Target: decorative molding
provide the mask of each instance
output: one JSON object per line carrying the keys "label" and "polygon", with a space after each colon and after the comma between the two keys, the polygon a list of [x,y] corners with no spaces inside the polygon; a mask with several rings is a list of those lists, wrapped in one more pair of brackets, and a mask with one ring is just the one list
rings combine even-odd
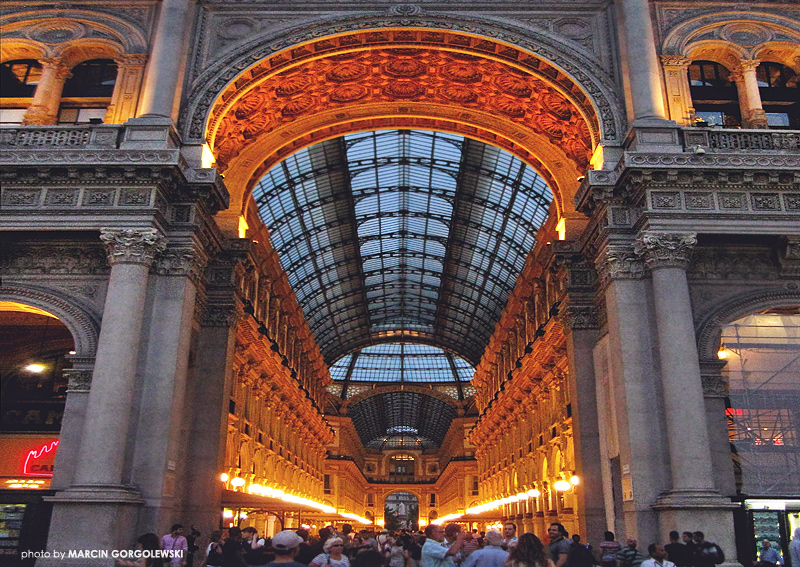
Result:
{"label": "decorative molding", "polygon": [[82,369],[63,369],[62,374],[69,379],[67,393],[80,392],[89,392],[91,387],[93,372],[92,370]]}
{"label": "decorative molding", "polygon": [[240,308],[236,304],[222,305],[215,305],[206,305],[202,318],[202,327],[220,327],[231,328],[237,325],[244,315]]}
{"label": "decorative molding", "polygon": [[691,265],[686,276],[693,282],[700,283],[709,280],[773,280],[780,277],[779,266],[773,259],[774,255],[771,249],[764,247],[713,247],[697,246],[693,252]]}
{"label": "decorative molding", "polygon": [[611,280],[636,279],[643,279],[645,276],[645,265],[643,261],[634,251],[632,246],[626,245],[607,245],[598,255],[596,261],[596,268],[602,288],[607,287]]}
{"label": "decorative molding", "polygon": [[160,275],[173,276],[188,276],[196,285],[201,281],[203,272],[208,262],[207,256],[192,246],[191,248],[168,248],[160,254],[154,265],[155,272]]}
{"label": "decorative molding", "polygon": [[800,236],[792,236],[784,239],[784,244],[779,254],[780,272],[781,276],[788,277],[800,277]]}
{"label": "decorative molding", "polygon": [[595,329],[599,328],[597,310],[593,305],[574,305],[569,304],[560,307],[558,318],[565,329],[574,330],[580,330]]}
{"label": "decorative molding", "polygon": [[107,261],[100,244],[71,241],[62,243],[58,242],[21,241],[15,242],[13,246],[5,247],[0,262],[0,268],[4,275],[56,275],[60,276],[69,275],[106,275],[109,271]]}
{"label": "decorative molding", "polygon": [[100,238],[106,248],[108,261],[112,265],[127,263],[140,264],[148,266],[152,265],[156,255],[164,251],[167,243],[165,238],[155,229],[116,229],[102,228]]}
{"label": "decorative molding", "polygon": [[697,243],[697,234],[685,232],[677,233],[646,231],[640,235],[635,244],[634,249],[635,253],[644,259],[650,270],[667,267],[688,268],[693,250]]}

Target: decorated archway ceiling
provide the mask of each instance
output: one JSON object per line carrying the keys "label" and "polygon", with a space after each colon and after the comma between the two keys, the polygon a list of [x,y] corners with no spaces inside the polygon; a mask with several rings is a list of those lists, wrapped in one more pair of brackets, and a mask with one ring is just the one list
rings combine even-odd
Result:
{"label": "decorated archway ceiling", "polygon": [[307,321],[328,365],[361,348],[385,342],[419,342],[457,354],[474,365],[479,361],[545,219],[553,196],[543,179],[525,163],[501,149],[452,134],[403,130],[390,130],[347,135],[303,149],[267,172],[252,193]]}
{"label": "decorated archway ceiling", "polygon": [[[289,124],[339,109],[342,122],[352,121],[346,109],[368,105],[395,105],[373,112],[376,117],[397,114],[396,102],[408,105],[398,111],[411,117],[435,115],[434,105],[465,109],[461,124],[470,125],[469,111],[488,111],[496,116],[498,129],[510,129],[500,123],[533,133],[558,148],[581,172],[587,168],[593,147],[599,138],[598,122],[586,94],[559,70],[533,55],[499,42],[447,32],[399,29],[329,37],[282,52],[255,65],[240,75],[224,92],[213,109],[208,123],[207,136],[220,166],[224,169],[249,147]],[[527,136],[519,131],[518,138]]]}

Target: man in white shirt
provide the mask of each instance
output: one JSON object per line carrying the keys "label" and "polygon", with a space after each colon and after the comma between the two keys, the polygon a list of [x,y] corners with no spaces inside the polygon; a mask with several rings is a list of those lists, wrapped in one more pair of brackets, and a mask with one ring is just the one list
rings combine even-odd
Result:
{"label": "man in white shirt", "polygon": [[653,543],[649,545],[648,550],[650,558],[642,562],[641,567],[675,567],[675,564],[667,560],[668,555],[663,544]]}

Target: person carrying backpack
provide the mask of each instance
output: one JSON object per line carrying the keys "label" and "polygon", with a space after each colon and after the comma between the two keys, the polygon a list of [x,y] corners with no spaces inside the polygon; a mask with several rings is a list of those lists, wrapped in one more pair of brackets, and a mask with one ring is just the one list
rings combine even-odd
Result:
{"label": "person carrying backpack", "polygon": [[699,531],[694,531],[693,536],[696,545],[695,552],[695,567],[714,567],[725,562],[725,556],[723,551],[717,544],[706,541],[703,532]]}

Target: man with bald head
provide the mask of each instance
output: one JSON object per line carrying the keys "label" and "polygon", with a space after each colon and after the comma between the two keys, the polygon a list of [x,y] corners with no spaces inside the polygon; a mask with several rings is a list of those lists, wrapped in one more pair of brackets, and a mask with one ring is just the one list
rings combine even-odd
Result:
{"label": "man with bald head", "polygon": [[489,530],[484,537],[485,547],[471,553],[463,563],[461,567],[504,567],[506,561],[508,557],[508,552],[502,549],[503,539],[503,534],[496,530]]}

